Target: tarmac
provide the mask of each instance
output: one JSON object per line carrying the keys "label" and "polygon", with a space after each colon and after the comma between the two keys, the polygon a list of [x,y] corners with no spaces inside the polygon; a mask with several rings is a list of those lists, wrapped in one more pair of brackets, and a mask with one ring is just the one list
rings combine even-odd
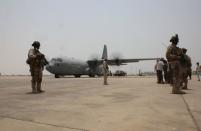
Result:
{"label": "tarmac", "polygon": [[113,77],[108,79],[109,85],[103,85],[103,78],[90,78],[86,77],[80,78],[62,78],[56,79],[52,76],[44,76],[42,87],[45,92],[40,94],[31,94],[30,76],[0,76],[0,131],[201,131],[201,82],[198,82],[195,76],[189,82],[189,90],[185,90],[187,94],[181,95],[171,94],[171,86],[168,84],[156,84],[156,77]]}

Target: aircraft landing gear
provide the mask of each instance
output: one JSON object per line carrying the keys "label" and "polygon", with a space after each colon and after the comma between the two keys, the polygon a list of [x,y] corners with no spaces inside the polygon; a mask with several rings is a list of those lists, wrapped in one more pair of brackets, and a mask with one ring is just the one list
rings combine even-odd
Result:
{"label": "aircraft landing gear", "polygon": [[89,77],[95,77],[95,74],[89,74]]}
{"label": "aircraft landing gear", "polygon": [[55,78],[60,78],[60,76],[56,74],[55,73]]}
{"label": "aircraft landing gear", "polygon": [[76,78],[81,77],[81,75],[74,75]]}

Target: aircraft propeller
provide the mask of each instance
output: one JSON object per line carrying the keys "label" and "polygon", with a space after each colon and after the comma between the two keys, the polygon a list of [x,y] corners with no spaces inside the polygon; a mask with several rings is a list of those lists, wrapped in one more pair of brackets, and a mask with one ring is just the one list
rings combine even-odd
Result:
{"label": "aircraft propeller", "polygon": [[120,66],[121,65],[120,58],[121,60],[123,56],[121,55],[123,54],[116,52],[118,53],[112,53],[111,57],[114,61],[117,66]]}

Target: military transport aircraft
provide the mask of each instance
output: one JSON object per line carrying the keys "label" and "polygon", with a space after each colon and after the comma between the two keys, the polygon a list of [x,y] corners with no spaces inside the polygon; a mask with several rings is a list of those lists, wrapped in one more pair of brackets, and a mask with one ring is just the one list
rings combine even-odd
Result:
{"label": "military transport aircraft", "polygon": [[71,58],[53,58],[49,61],[49,65],[46,66],[46,70],[55,75],[55,78],[58,78],[62,76],[69,75],[74,75],[75,77],[79,77],[82,75],[87,75],[90,77],[101,76],[102,74],[102,66],[101,66],[104,59],[106,59],[108,60],[107,63],[112,66],[115,65],[119,66],[122,65],[126,65],[126,63],[139,62],[139,61],[148,60],[155,60],[160,58],[151,58],[133,59],[122,59],[118,58],[112,59],[108,59],[108,58],[107,51],[107,47],[108,46],[104,45],[103,53],[102,55],[102,59],[95,59],[84,61],[78,60]]}

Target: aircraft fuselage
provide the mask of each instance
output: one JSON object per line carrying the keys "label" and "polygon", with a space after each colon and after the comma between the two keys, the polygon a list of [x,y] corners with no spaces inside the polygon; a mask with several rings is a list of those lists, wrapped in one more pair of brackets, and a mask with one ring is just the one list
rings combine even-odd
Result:
{"label": "aircraft fuselage", "polygon": [[80,77],[82,75],[88,75],[92,77],[94,77],[96,75],[101,75],[102,69],[100,66],[95,67],[95,69],[93,69],[89,68],[88,64],[86,64],[88,63],[80,60],[70,59],[63,59],[59,58],[55,59],[53,58],[50,62],[50,63],[47,67],[46,65],[46,70],[55,75],[55,77],[63,76],[68,75],[74,75],[76,77]]}

